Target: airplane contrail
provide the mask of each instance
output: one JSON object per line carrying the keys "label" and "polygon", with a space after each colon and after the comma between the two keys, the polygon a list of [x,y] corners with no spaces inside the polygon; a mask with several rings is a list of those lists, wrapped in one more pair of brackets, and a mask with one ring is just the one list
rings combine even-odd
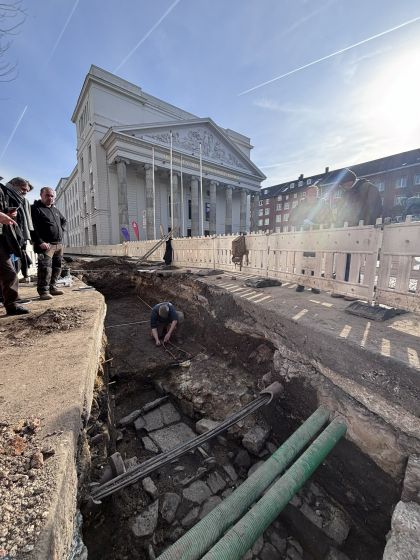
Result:
{"label": "airplane contrail", "polygon": [[56,41],[52,49],[46,62],[46,66],[48,65],[52,58],[58,46],[67,27],[78,5],[80,0],[75,0],[75,2],[69,15]]}
{"label": "airplane contrail", "polygon": [[135,52],[162,22],[171,12],[177,5],[181,0],[175,0],[171,5],[159,19],[142,38],[133,48],[113,71],[113,73],[117,72],[131,57]]}
{"label": "airplane contrail", "polygon": [[7,142],[0,155],[0,161],[1,161],[17,130],[28,108],[28,105],[26,105],[23,110],[16,123],[11,133]]}
{"label": "airplane contrail", "polygon": [[389,29],[341,49],[304,65],[294,69],[288,72],[257,85],[238,94],[238,96],[244,95],[276,81],[282,79],[323,61],[345,52],[356,47],[378,38],[416,22],[420,20],[420,16],[419,16]]}

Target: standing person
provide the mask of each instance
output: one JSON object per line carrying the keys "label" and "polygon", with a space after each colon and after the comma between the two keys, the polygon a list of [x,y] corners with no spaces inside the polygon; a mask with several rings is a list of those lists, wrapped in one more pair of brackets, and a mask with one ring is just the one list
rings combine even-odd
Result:
{"label": "standing person", "polygon": [[[375,225],[377,220],[382,214],[382,200],[379,194],[378,188],[365,178],[358,178],[352,170],[346,168],[339,172],[335,182],[337,186],[341,188],[343,192],[338,208],[336,224],[342,228],[345,222],[350,227],[358,226],[360,221],[364,221],[364,225]],[[346,265],[344,277],[344,282],[349,280],[351,261],[351,253],[346,254]],[[350,296],[344,296],[345,300],[352,301],[358,298]],[[344,297],[340,294],[331,293],[332,297]]]}
{"label": "standing person", "polygon": [[382,201],[377,187],[365,178],[357,178],[354,172],[346,168],[338,174],[335,182],[336,186],[341,188],[343,192],[338,208],[336,224],[341,228],[346,221],[349,227],[358,226],[363,219],[364,225],[375,225],[377,220],[382,214]]}
{"label": "standing person", "polygon": [[11,202],[4,185],[0,183],[0,285],[3,301],[7,315],[21,315],[29,313],[29,310],[17,303],[18,297],[18,276],[12,262],[11,255],[21,256],[21,232],[15,220],[17,216],[17,208]]}
{"label": "standing person", "polygon": [[184,316],[182,312],[177,312],[174,305],[168,301],[156,304],[152,309],[151,314],[151,334],[155,341],[157,346],[161,346],[161,338],[164,334],[164,341],[165,343],[169,341],[178,324],[182,324]]}
{"label": "standing person", "polygon": [[47,187],[43,187],[40,192],[41,199],[34,202],[31,208],[34,231],[33,237],[34,241],[34,249],[38,256],[38,280],[37,289],[41,300],[47,300],[52,299],[52,296],[62,295],[64,292],[56,287],[56,281],[60,278],[63,252],[63,243],[64,233],[67,221],[58,209],[54,206],[55,192],[52,188]]}
{"label": "standing person", "polygon": [[26,180],[20,177],[15,177],[8,182],[4,187],[11,203],[17,207],[16,221],[22,234],[21,239],[21,257],[15,256],[15,266],[18,273],[21,272],[25,279],[28,275],[28,269],[32,263],[26,252],[27,243],[31,242],[33,234],[33,226],[31,214],[31,207],[29,202],[25,197],[34,187]]}
{"label": "standing person", "polygon": [[[312,227],[317,230],[322,225],[330,225],[332,220],[331,213],[329,206],[325,200],[319,198],[319,190],[317,185],[311,185],[306,191],[306,198],[302,200],[292,212],[288,223],[299,231],[302,227],[305,232]],[[309,258],[317,256],[315,252],[303,252],[304,257]],[[304,285],[298,285],[295,292],[304,292]],[[320,290],[316,288],[311,288],[312,293],[319,294]]]}
{"label": "standing person", "polygon": [[[165,243],[166,247],[165,248],[164,258],[164,261],[167,266],[171,265],[173,258],[172,238],[171,234]],[[168,234],[172,233],[171,232],[171,228],[169,226],[168,230]]]}

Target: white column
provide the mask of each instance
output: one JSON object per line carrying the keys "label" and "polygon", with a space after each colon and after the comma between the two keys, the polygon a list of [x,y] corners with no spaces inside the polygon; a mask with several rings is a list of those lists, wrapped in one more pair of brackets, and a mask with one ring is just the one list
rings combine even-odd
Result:
{"label": "white column", "polygon": [[226,204],[225,227],[225,233],[227,234],[231,234],[232,232],[232,194],[233,188],[227,184],[226,189]]}
{"label": "white column", "polygon": [[258,231],[259,209],[259,193],[254,193],[251,198],[251,231]]}
{"label": "white column", "polygon": [[199,179],[197,176],[192,176],[191,181],[191,236],[199,236],[199,195],[198,191]]}
{"label": "white column", "polygon": [[173,171],[172,176],[172,188],[173,202],[172,206],[173,216],[173,235],[178,237],[180,234],[179,228],[180,224],[180,205],[179,188],[178,183],[179,173]]}
{"label": "white column", "polygon": [[209,229],[210,235],[216,234],[216,224],[217,222],[216,217],[216,213],[217,187],[219,183],[216,181],[210,181],[210,206],[209,225]]}
{"label": "white column", "polygon": [[245,233],[246,231],[246,226],[247,204],[247,192],[245,189],[241,189],[240,194],[240,233]]}
{"label": "white column", "polygon": [[128,200],[127,191],[127,180],[126,167],[129,163],[129,161],[122,158],[117,158],[115,162],[117,166],[118,188],[118,203],[119,225],[119,232],[120,240],[126,241],[121,232],[121,227],[125,227],[129,230]]}
{"label": "white column", "polygon": [[145,167],[145,175],[146,197],[146,235],[148,240],[154,239],[155,235],[154,228],[154,203],[153,180],[153,169],[152,165],[146,164]]}

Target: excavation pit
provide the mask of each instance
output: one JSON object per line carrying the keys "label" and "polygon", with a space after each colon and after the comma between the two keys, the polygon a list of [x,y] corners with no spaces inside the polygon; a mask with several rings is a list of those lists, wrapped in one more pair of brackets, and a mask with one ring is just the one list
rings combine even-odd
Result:
{"label": "excavation pit", "polygon": [[[138,273],[127,261],[120,270],[107,259],[108,269],[104,272],[102,262],[82,264],[82,278],[105,294],[108,309],[105,327],[108,343],[107,384],[101,402],[106,403],[111,443],[92,449],[91,481],[98,481],[107,463],[107,457],[115,451],[120,453],[128,468],[170,448],[195,433],[197,421],[203,418],[219,422],[252,400],[270,382],[279,381],[285,386],[282,397],[207,444],[205,452],[216,459],[211,466],[199,452],[190,453],[152,473],[146,482],[137,482],[105,499],[98,512],[85,516],[84,539],[91,558],[115,559],[156,557],[237,487],[321,404],[344,415],[350,431],[248,554],[247,558],[379,560],[382,556],[393,510],[399,499],[407,456],[418,451],[418,440],[414,426],[401,437],[401,426],[408,427],[410,418],[400,418],[402,426],[394,425],[367,407],[355,390],[355,380],[348,391],[336,378],[347,373],[330,368],[340,360],[336,354],[330,361],[314,360],[306,328],[296,337],[296,327],[272,310],[263,313],[249,302],[240,302],[216,286],[221,277],[203,278],[178,270],[149,270]],[[173,349],[173,356],[156,347],[150,337],[149,307],[159,301],[172,301],[186,316],[181,341],[174,344],[189,354]],[[168,399],[140,422],[118,428],[119,421],[134,411],[163,396]],[[243,445],[243,436],[257,427],[266,435],[261,446],[251,451]],[[413,412],[415,389],[398,395]],[[106,423],[97,425],[93,413],[91,435],[98,435]],[[384,397],[392,381],[387,380],[388,386],[381,386],[379,393]],[[374,393],[368,378],[362,390]],[[377,356],[368,357],[377,368]],[[186,368],[173,363],[189,361]],[[98,406],[97,415],[104,414]]]}

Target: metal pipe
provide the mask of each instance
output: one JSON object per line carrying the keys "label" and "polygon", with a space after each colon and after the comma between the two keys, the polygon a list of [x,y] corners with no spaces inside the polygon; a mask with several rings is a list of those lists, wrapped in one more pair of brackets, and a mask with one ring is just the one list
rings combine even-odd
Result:
{"label": "metal pipe", "polygon": [[321,429],[328,421],[330,412],[321,406],[283,443],[275,453],[236,490],[218,506],[211,511],[208,515],[159,556],[157,560],[198,560],[204,555],[232,525],[261,495],[266,489],[283,471]]}
{"label": "metal pipe", "polygon": [[201,560],[240,560],[256,541],[278,516],[290,500],[309,478],[335,446],[347,430],[347,426],[343,418],[336,418],[311,445],[307,450],[238,523],[227,532],[219,541]]}
{"label": "metal pipe", "polygon": [[[226,419],[213,429],[186,442],[166,452],[147,460],[138,466],[102,485],[94,488],[91,495],[94,501],[99,501],[123,488],[136,482],[144,478],[157,469],[192,450],[223,432],[243,418],[254,412],[264,405],[271,401],[271,395],[268,393],[261,395],[250,403]],[[273,392],[276,392],[274,387]],[[277,385],[276,383],[271,385]]]}

